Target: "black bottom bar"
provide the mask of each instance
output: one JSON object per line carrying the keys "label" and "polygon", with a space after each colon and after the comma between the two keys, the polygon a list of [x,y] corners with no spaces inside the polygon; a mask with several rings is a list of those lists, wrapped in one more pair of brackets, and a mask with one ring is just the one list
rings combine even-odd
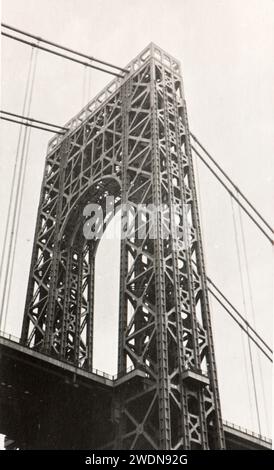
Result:
{"label": "black bottom bar", "polygon": [[187,468],[198,468],[198,465],[205,466],[225,463],[226,466],[245,465],[252,464],[256,469],[256,465],[264,467],[273,461],[273,455],[270,450],[264,451],[184,451],[177,452],[173,451],[105,451],[84,450],[64,451],[18,451],[9,450],[0,452],[0,464],[4,463],[11,464],[15,463],[28,465],[34,462],[38,467],[40,463],[44,464],[58,464],[59,461],[62,465],[75,465],[85,467],[105,465],[111,468],[122,468],[128,465],[168,465],[172,466],[176,465]]}

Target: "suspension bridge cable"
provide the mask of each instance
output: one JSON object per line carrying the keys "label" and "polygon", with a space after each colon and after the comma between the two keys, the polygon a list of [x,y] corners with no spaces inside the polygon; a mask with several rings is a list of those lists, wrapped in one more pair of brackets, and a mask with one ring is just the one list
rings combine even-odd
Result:
{"label": "suspension bridge cable", "polygon": [[[251,283],[250,273],[247,252],[247,247],[242,216],[241,208],[238,206],[239,217],[242,242],[246,273],[247,277],[247,283],[250,302],[253,321],[254,326],[256,327],[256,319],[254,302]],[[268,416],[267,411],[265,392],[264,381],[262,372],[261,359],[257,349],[257,358],[259,369],[261,383],[263,399],[264,411],[266,422],[268,430],[269,430]]]}
{"label": "suspension bridge cable", "polygon": [[[10,297],[11,287],[13,275],[15,256],[17,244],[19,227],[20,225],[21,214],[23,195],[25,180],[29,151],[30,139],[31,131],[31,127],[27,127],[25,131],[22,149],[22,158],[23,162],[22,167],[22,175],[19,187],[18,202],[16,214],[15,218],[16,220],[15,224],[14,239],[11,258],[10,263],[10,273],[9,277],[7,295],[5,311],[3,317],[4,317],[3,324],[4,325],[3,329],[5,332]],[[37,63],[37,49],[35,49],[35,58],[33,72],[31,80],[30,91],[29,95],[30,97],[27,111],[27,115],[29,115],[33,93],[35,75]]]}
{"label": "suspension bridge cable", "polygon": [[[247,329],[248,325],[254,335],[255,334],[257,337],[266,347],[272,353],[271,349],[266,343],[258,334],[256,331],[238,311],[228,300],[211,280],[207,276],[207,281],[211,284],[228,304],[237,314],[245,324],[246,328],[244,327],[224,304],[216,293],[215,294],[209,286],[209,291],[212,295],[222,307],[232,318],[241,329],[241,331],[247,334],[257,347],[257,356],[260,361],[259,350],[263,353],[270,362],[272,362],[272,358],[267,354],[255,338],[252,337]],[[201,197],[199,175],[197,157],[195,153],[195,163],[197,178],[198,197],[200,208],[201,210]],[[248,394],[249,398],[250,408],[251,410],[251,399],[250,392],[248,386]],[[246,358],[244,353],[245,366],[246,374],[247,376]],[[201,218],[202,233],[204,233],[203,221]],[[261,374],[261,380],[263,385],[262,372]],[[248,383],[248,376],[247,378],[247,385]],[[264,405],[265,403],[265,396],[264,398]],[[268,425],[268,423],[266,417],[266,421]],[[195,265],[197,264],[193,261]],[[244,349],[244,342],[243,347]]]}
{"label": "suspension bridge cable", "polygon": [[209,291],[218,302],[224,309],[229,315],[238,325],[241,329],[260,350],[270,362],[273,362],[273,360],[257,341],[256,339],[252,337],[248,329],[243,326],[243,325],[236,317],[227,307],[211,288],[208,288]]}
{"label": "suspension bridge cable", "polygon": [[28,158],[29,148],[30,142],[31,128],[26,128],[25,137],[26,137],[24,142],[22,153],[26,147],[25,155],[22,172],[22,181],[20,189],[19,204],[17,214],[17,219],[16,223],[14,241],[10,265],[10,272],[7,293],[7,295],[5,311],[3,315],[3,331],[5,331],[8,312],[13,275],[16,249],[17,245],[18,235],[21,217],[21,213],[24,187],[26,171]]}
{"label": "suspension bridge cable", "polygon": [[82,107],[84,107],[86,103],[90,101],[91,83],[91,74],[92,70],[89,68],[85,67],[85,69],[83,79],[83,84],[82,103]]}
{"label": "suspension bridge cable", "polygon": [[[9,283],[11,280],[10,274],[13,269],[12,264],[10,263],[14,261],[11,255],[13,251],[14,244],[16,245],[17,242],[16,237],[17,236],[16,231],[18,215],[18,210],[20,202],[20,194],[22,182],[25,155],[25,151],[27,138],[27,133],[28,129],[26,129],[24,135],[23,144],[21,154],[19,161],[18,177],[14,199],[14,203],[11,226],[11,230],[8,250],[6,270],[4,282],[2,299],[1,306],[1,319],[6,323],[5,305],[6,305],[7,294],[9,291]],[[27,78],[27,88],[26,111],[26,115],[29,116],[32,99],[34,86],[37,62],[37,48],[34,53],[31,57],[31,66],[30,68],[31,72]],[[25,111],[22,113],[25,114]]]}
{"label": "suspension bridge cable", "polygon": [[[191,134],[193,138],[197,143],[200,147],[208,156],[215,165],[237,191],[237,199],[239,199],[239,194],[254,211],[267,227],[273,232],[273,230],[267,222],[239,189],[233,182],[220,166],[206,150],[198,140],[193,134]],[[273,352],[267,344],[256,331],[240,313],[223,294],[217,287],[209,277],[207,277],[208,282],[216,289],[218,293],[228,304],[233,310],[241,319],[245,324],[257,337],[262,343],[270,352],[272,354]],[[258,348],[256,350],[262,388],[264,408],[264,410],[267,428],[269,428],[268,421],[268,416],[266,410],[266,402],[263,377],[261,363],[261,358],[259,354],[259,349],[263,352],[268,359],[272,362],[272,360],[267,353],[265,353],[258,343],[255,340],[254,342]],[[248,280],[250,301],[252,306],[253,320],[256,328],[255,312],[248,267],[246,248],[244,243],[245,258],[247,269]],[[209,290],[215,298],[219,303],[235,321],[246,334],[249,335],[249,333],[237,320],[214,293],[209,287]],[[198,175],[197,154],[195,154],[196,168],[197,175]],[[238,206],[240,216],[241,226],[242,224],[242,220],[240,206]],[[199,180],[198,183],[198,192],[200,191],[199,186]],[[242,239],[244,235],[242,226]],[[253,340],[252,336],[251,338],[252,342]],[[245,360],[246,363],[246,357]]]}
{"label": "suspension bridge cable", "polygon": [[25,118],[26,120],[26,122],[17,120],[12,118],[8,118],[4,116],[0,116],[0,119],[3,120],[24,126],[42,130],[45,131],[54,133],[64,135],[65,131],[59,131],[49,128],[35,125],[30,122],[27,121],[27,118]]}
{"label": "suspension bridge cable", "polygon": [[21,125],[19,126],[24,126],[33,128],[56,134],[64,135],[65,132],[63,131],[59,131],[52,129],[46,127],[40,126],[35,125],[30,122],[25,122],[13,119],[14,118],[9,118],[2,116],[0,116],[0,119],[6,121],[11,122],[17,124]]}
{"label": "suspension bridge cable", "polygon": [[[247,320],[247,319],[242,316],[241,314],[235,307],[221,291],[213,281],[207,276],[207,282],[211,284],[219,294],[233,310],[237,315],[245,324],[252,332],[264,346],[268,349],[271,354],[273,354],[272,350],[269,346],[257,332],[255,328],[253,328]],[[204,235],[204,227],[202,213],[202,204],[201,195],[200,182],[199,171],[198,166],[197,157],[195,154],[194,158],[194,162],[195,166],[194,167],[196,171],[197,191],[201,215],[200,216],[201,220],[202,232]],[[192,263],[196,266],[197,266],[195,261],[193,259]],[[216,298],[218,301],[217,297]]]}
{"label": "suspension bridge cable", "polygon": [[88,69],[88,78],[87,83],[88,81],[87,86],[87,101],[91,100],[90,99],[91,91],[91,82],[92,84],[91,76],[91,71],[92,70]]}
{"label": "suspension bridge cable", "polygon": [[11,26],[1,22],[1,26],[5,28],[21,34],[32,38],[40,42],[59,48],[77,55],[90,60],[115,69],[119,70],[123,72],[128,73],[128,70],[110,63],[105,61],[103,61],[94,57],[75,50],[69,48],[48,40],[44,39],[40,37]]}
{"label": "suspension bridge cable", "polygon": [[45,125],[50,127],[54,127],[58,129],[66,131],[70,129],[68,128],[54,124],[44,121],[39,120],[32,118],[20,115],[2,110],[0,110],[0,113],[3,114],[18,118],[24,120]]}
{"label": "suspension bridge cable", "polygon": [[[244,285],[244,281],[241,263],[240,249],[238,237],[237,227],[235,214],[234,209],[233,200],[231,196],[231,201],[233,220],[235,239],[237,254],[239,269],[242,294],[245,315],[247,318],[247,309],[245,295]],[[259,410],[258,404],[257,389],[256,385],[254,369],[253,358],[250,340],[250,336],[248,333],[248,339],[247,341],[248,345],[248,349],[250,362],[252,379],[254,396],[255,404],[256,411],[257,421],[259,432],[261,435],[261,426]],[[246,331],[249,331],[248,326]]]}
{"label": "suspension bridge cable", "polygon": [[[22,132],[22,127],[20,126],[18,141],[17,146],[15,159],[12,177],[11,189],[10,194],[8,207],[7,220],[5,230],[3,246],[2,253],[0,269],[0,281],[1,278],[6,250],[7,239],[10,222],[12,204],[14,196],[16,176],[17,174],[17,169],[19,157],[19,151],[21,142]],[[32,47],[31,53],[26,85],[24,97],[23,108],[22,113],[25,114],[25,110],[27,101],[29,87],[30,83],[30,79],[32,68],[33,56],[34,50]],[[0,324],[2,318],[0,314]]]}
{"label": "suspension bridge cable", "polygon": [[230,195],[238,204],[259,229],[265,236],[268,239],[272,246],[274,245],[274,241],[273,240],[265,231],[258,222],[254,218],[250,213],[243,205],[228,187],[217,174],[205,160],[193,145],[192,147],[193,150],[205,165],[217,179],[228,192]]}
{"label": "suspension bridge cable", "polygon": [[6,37],[30,46],[35,47],[45,52],[47,52],[60,57],[86,66],[103,72],[120,78],[124,78],[124,76],[118,73],[99,67],[75,58],[56,51],[50,49],[18,37],[9,34],[2,31],[1,35]]}
{"label": "suspension bridge cable", "polygon": [[[208,287],[209,290],[219,302],[236,322],[240,326],[242,330],[249,329],[269,352],[270,354],[274,354],[272,350],[269,346],[264,340],[246,319],[236,308],[223,293],[212,280],[211,278],[207,276],[207,282],[214,288],[216,292],[212,291],[212,288]],[[229,306],[245,325],[245,328],[239,321],[232,313],[222,302],[223,299]],[[266,355],[272,363],[272,358],[266,353],[262,350],[262,346],[260,346],[261,351]],[[192,259],[193,265],[197,266],[196,262]],[[222,300],[218,296],[221,296]],[[257,342],[255,343],[259,346]],[[253,337],[250,338],[253,340]]]}
{"label": "suspension bridge cable", "polygon": [[250,323],[246,320],[236,308],[221,291],[217,286],[211,279],[212,278],[207,277],[207,280],[214,288],[223,299],[243,322],[244,322],[247,328],[252,331],[252,332],[261,342],[268,350],[273,355],[273,351],[270,347],[257,332],[255,328],[252,327]]}
{"label": "suspension bridge cable", "polygon": [[233,187],[236,191],[246,202],[261,220],[268,228],[274,234],[274,230],[270,225],[254,206],[243,193],[239,188],[232,180],[228,175],[221,167],[208,151],[205,148],[193,133],[190,133],[192,137],[194,140],[219,170],[225,177]]}
{"label": "suspension bridge cable", "polygon": [[87,68],[85,65],[84,70],[83,80],[82,89],[82,108],[83,108],[86,102],[86,90],[87,74]]}
{"label": "suspension bridge cable", "polygon": [[[250,379],[248,371],[249,371],[247,357],[245,347],[245,338],[243,332],[243,330],[241,330],[241,338],[243,353],[244,367],[247,386],[248,394],[249,408],[252,425],[253,426],[254,426],[253,421],[254,417],[253,416],[253,410],[251,392],[250,383]],[[233,204],[233,199],[231,195],[231,204],[232,210],[233,224],[235,241],[237,258],[238,259],[238,263],[240,263],[240,253],[238,243],[238,235],[235,216]],[[245,302],[245,298],[243,295],[243,302],[245,317],[246,315]],[[241,283],[242,282],[242,278],[240,278]]]}

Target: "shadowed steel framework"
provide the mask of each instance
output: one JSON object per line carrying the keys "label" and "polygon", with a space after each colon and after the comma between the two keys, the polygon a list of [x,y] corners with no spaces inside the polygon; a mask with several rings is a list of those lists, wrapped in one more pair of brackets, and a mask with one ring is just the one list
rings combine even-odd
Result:
{"label": "shadowed steel framework", "polygon": [[[126,69],[125,77],[114,80],[73,119],[65,127],[69,129],[64,136],[55,136],[49,144],[40,199],[21,340],[22,345],[92,373],[93,365],[94,264],[99,239],[88,240],[83,236],[84,208],[91,203],[98,203],[103,207],[107,196],[113,196],[113,206],[117,207],[122,204],[122,219],[133,228],[128,237],[121,237],[119,323],[118,378],[126,377],[128,366],[139,372],[139,379],[132,386],[129,379],[119,389],[112,392],[111,418],[114,426],[113,436],[101,440],[97,448],[131,449],[221,449],[225,446],[220,404],[206,279],[186,106],[179,62],[152,43]],[[134,208],[140,205],[168,206],[171,229],[178,226],[185,235],[181,239],[163,236],[165,214],[159,210],[156,219],[156,237],[138,237],[134,211],[130,214],[123,208],[127,204]],[[110,218],[105,209],[102,229],[107,228]],[[176,206],[176,218],[172,210]]]}

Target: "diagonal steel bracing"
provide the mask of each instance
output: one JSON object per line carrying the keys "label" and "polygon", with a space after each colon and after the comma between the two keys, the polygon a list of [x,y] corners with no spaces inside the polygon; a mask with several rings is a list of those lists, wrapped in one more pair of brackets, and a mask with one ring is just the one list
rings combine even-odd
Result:
{"label": "diagonal steel bracing", "polygon": [[[114,444],[115,448],[138,449],[197,449],[224,448],[224,441],[202,246],[187,116],[179,63],[156,46],[152,44],[129,64],[127,79],[116,79],[66,126],[70,129],[64,137],[56,137],[50,142],[46,163],[39,207],[21,340],[23,344],[88,370],[92,370],[94,278],[94,263],[99,239],[87,239],[83,235],[83,226],[87,219],[83,213],[87,204],[98,203],[103,207],[102,233],[111,219],[105,206],[107,196],[113,196],[113,209],[121,205],[122,229],[131,229],[121,241],[121,254],[118,373],[122,377],[130,364],[144,372],[146,378],[120,389],[113,397],[113,419],[116,425]],[[152,207],[162,207],[155,214]],[[151,215],[154,222],[151,236]]]}

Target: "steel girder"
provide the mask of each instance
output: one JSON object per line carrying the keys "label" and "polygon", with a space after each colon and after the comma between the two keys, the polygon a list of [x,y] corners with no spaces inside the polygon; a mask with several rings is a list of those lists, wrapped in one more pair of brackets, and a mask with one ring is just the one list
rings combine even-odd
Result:
{"label": "steel girder", "polygon": [[[133,387],[129,384],[115,395],[113,401],[113,419],[116,424],[116,440],[113,444],[101,443],[111,447],[133,449],[197,449],[224,448],[224,442],[202,244],[186,109],[179,64],[152,43],[129,67],[128,78],[115,82],[114,92],[109,86],[95,103],[90,103],[64,138],[49,145],[40,200],[21,339],[23,344],[87,369],[92,370],[94,263],[98,240],[87,241],[83,235],[83,210],[87,203],[100,203],[103,207],[107,195],[114,197],[113,205],[130,204],[130,212],[122,206],[122,230],[131,228],[127,237],[121,237],[118,374],[125,374],[129,363],[145,372],[146,378]],[[143,238],[139,237],[140,219],[137,209],[139,205],[162,207],[155,216],[154,238],[147,229]],[[145,229],[149,226],[148,212],[144,211],[141,220]],[[103,231],[109,222],[109,215],[104,207]],[[172,235],[177,228],[183,235],[179,238]],[[171,232],[167,237],[164,233],[167,224]]]}

